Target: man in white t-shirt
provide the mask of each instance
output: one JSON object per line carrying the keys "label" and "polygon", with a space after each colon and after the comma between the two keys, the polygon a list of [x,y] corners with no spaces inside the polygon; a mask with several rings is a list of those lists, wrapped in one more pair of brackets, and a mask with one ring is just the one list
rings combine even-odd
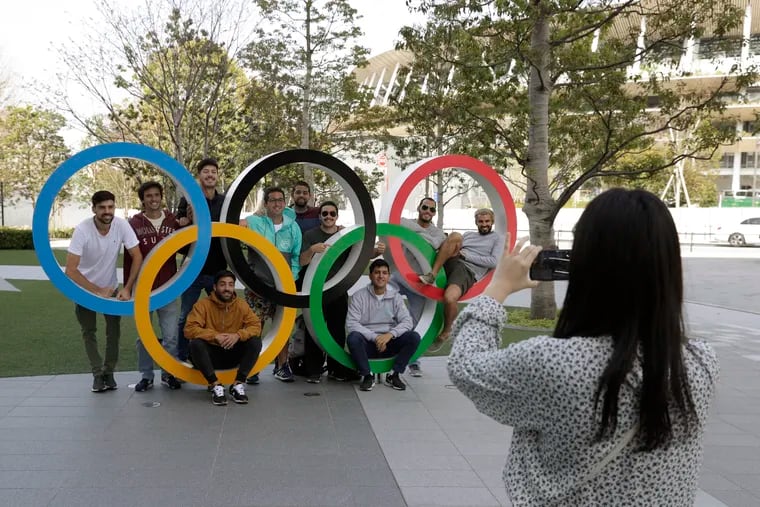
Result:
{"label": "man in white t-shirt", "polygon": [[[88,291],[105,298],[115,297],[119,300],[125,301],[131,299],[131,290],[136,280],[142,261],[142,257],[135,232],[126,220],[114,216],[115,208],[115,197],[110,191],[101,190],[92,195],[92,209],[94,216],[83,221],[75,228],[68,251],[65,272],[73,281]],[[118,389],[113,374],[118,358],[120,334],[120,316],[104,315],[106,326],[106,338],[105,361],[99,355],[96,336],[96,312],[76,303],[75,312],[80,325],[87,355],[92,369],[93,379],[92,392],[99,392]],[[128,279],[122,288],[118,289],[116,264],[122,246],[126,249],[132,260]]]}

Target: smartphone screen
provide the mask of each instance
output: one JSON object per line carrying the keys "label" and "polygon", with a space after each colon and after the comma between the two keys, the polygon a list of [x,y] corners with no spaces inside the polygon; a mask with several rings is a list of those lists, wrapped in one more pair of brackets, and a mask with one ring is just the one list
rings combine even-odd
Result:
{"label": "smartphone screen", "polygon": [[569,272],[570,250],[544,250],[539,253],[531,267],[530,272],[530,279],[538,281],[569,280]]}

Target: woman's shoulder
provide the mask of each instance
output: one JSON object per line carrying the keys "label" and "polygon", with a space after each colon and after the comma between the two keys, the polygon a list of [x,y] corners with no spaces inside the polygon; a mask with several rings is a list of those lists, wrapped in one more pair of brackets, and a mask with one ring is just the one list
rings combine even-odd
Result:
{"label": "woman's shoulder", "polygon": [[568,373],[572,371],[588,372],[595,365],[605,365],[612,350],[612,342],[610,337],[581,337],[559,338],[548,336],[537,336],[510,346],[516,354],[523,355],[527,360],[540,362],[545,371],[556,371],[560,369]]}
{"label": "woman's shoulder", "polygon": [[684,361],[687,367],[689,375],[693,377],[695,374],[699,374],[700,371],[708,375],[713,382],[717,382],[720,371],[718,356],[713,346],[704,340],[692,339],[686,342],[684,346]]}

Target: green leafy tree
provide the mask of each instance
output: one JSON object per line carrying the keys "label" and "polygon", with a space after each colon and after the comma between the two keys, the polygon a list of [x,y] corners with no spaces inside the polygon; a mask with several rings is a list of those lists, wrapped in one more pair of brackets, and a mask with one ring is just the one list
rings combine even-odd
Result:
{"label": "green leafy tree", "polygon": [[[405,49],[452,64],[459,76],[451,93],[478,96],[478,104],[461,108],[459,114],[479,121],[463,121],[461,133],[473,147],[470,153],[484,157],[498,168],[518,167],[507,178],[521,181],[526,189],[524,211],[528,217],[531,242],[549,249],[554,245],[552,223],[559,210],[580,187],[594,178],[649,173],[670,168],[685,159],[710,159],[721,142],[731,140],[705,129],[705,137],[693,138],[687,151],[675,152],[658,166],[621,167],[625,155],[647,150],[671,130],[686,132],[700,117],[721,115],[725,107],[724,94],[743,89],[756,78],[751,69],[735,67],[725,75],[697,87],[670,78],[692,71],[679,66],[693,41],[708,35],[717,41],[740,29],[743,11],[730,1],[696,0],[692,2],[641,0],[600,0],[588,3],[565,0],[536,0],[529,2],[452,0],[445,2],[425,0],[414,4],[429,16],[428,25],[403,31]],[[553,284],[542,284],[532,291],[531,316],[548,318],[556,313]],[[438,32],[447,33],[452,44],[444,43]]]}
{"label": "green leafy tree", "polygon": [[[245,107],[249,81],[234,59],[245,2],[222,0],[201,3],[188,1],[167,2],[149,1],[140,10],[130,11],[106,0],[101,0],[100,9],[102,18],[94,29],[91,44],[63,48],[62,55],[69,68],[68,77],[83,88],[103,106],[107,113],[94,118],[80,113],[65,90],[58,96],[66,111],[73,116],[93,139],[99,142],[123,140],[150,145],[168,152],[188,168],[207,155],[220,159],[222,182],[233,178],[241,168],[235,166],[245,157],[239,151],[248,151],[243,141],[250,140],[251,123],[246,121]],[[155,172],[135,162],[119,161],[127,175],[138,182],[144,177],[155,177]]]}
{"label": "green leafy tree", "polygon": [[[6,195],[12,203],[22,199],[28,200],[35,207],[38,194],[53,171],[70,156],[69,151],[60,132],[66,126],[65,118],[56,112],[27,105],[7,107],[0,112],[0,178],[4,182]],[[59,202],[70,198],[70,193],[65,187],[59,194]]]}
{"label": "green leafy tree", "polygon": [[[367,50],[356,43],[362,32],[355,22],[360,18],[347,0],[255,0],[266,22],[256,30],[254,39],[240,56],[245,66],[253,71],[259,81],[275,89],[291,102],[298,113],[298,137],[291,146],[321,150],[336,155],[349,150],[359,155],[378,151],[372,140],[350,133],[356,131],[347,125],[355,115],[356,110],[367,104],[368,98],[360,90],[351,73],[352,68],[364,64]],[[308,166],[303,166],[301,176],[320,192],[327,178]],[[373,180],[372,173],[363,173],[370,184]],[[283,175],[282,180],[292,180],[291,175]]]}

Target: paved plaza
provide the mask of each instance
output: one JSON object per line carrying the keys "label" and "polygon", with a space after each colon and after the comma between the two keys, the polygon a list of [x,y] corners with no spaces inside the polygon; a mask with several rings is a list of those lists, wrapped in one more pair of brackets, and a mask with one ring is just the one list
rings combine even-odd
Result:
{"label": "paved plaza", "polygon": [[[327,381],[314,385],[301,381],[286,385],[273,379],[270,366],[262,375],[262,384],[249,387],[250,405],[212,406],[204,387],[187,385],[177,392],[159,386],[145,393],[135,393],[129,386],[139,378],[136,372],[117,372],[118,391],[96,394],[89,392],[90,374],[0,379],[0,505],[24,507],[51,506],[322,506],[509,506],[501,476],[512,431],[477,413],[470,402],[451,386],[445,371],[445,358],[424,358],[424,378],[405,377],[409,389],[400,393],[380,384],[371,392],[358,392],[358,386]],[[707,339],[717,348],[721,362],[721,380],[705,439],[705,454],[697,506],[758,506],[760,498],[760,249],[729,249],[705,259],[700,252],[685,252],[686,314],[690,335]],[[0,265],[0,278],[25,278],[17,268],[3,270]],[[514,295],[507,303],[526,305],[528,293]],[[564,288],[558,285],[557,298],[561,300]]]}

